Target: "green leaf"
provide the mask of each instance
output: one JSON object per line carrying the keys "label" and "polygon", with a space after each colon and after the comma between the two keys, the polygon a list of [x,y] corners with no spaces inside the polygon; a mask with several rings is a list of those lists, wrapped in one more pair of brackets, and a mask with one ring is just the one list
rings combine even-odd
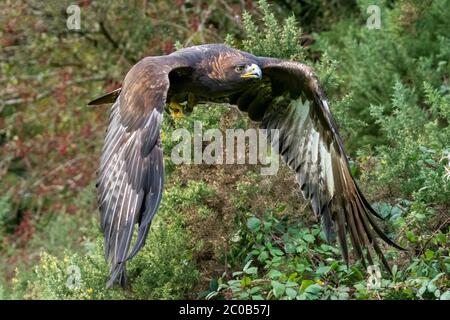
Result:
{"label": "green leaf", "polygon": [[271,248],[270,251],[273,256],[283,256],[284,254],[284,252],[278,248]]}
{"label": "green leaf", "polygon": [[313,295],[317,295],[322,289],[322,287],[318,284],[313,284],[309,286],[308,286],[305,291],[305,293],[311,294]]}
{"label": "green leaf", "polygon": [[425,251],[425,256],[426,260],[430,260],[434,258],[435,254],[435,252],[431,250],[430,251],[429,249]]}
{"label": "green leaf", "polygon": [[274,296],[277,298],[279,298],[284,294],[285,290],[285,285],[277,281],[273,280],[271,283],[272,285]]}
{"label": "green leaf", "polygon": [[434,293],[437,289],[436,285],[432,282],[430,282],[427,287],[427,291],[431,293]]}
{"label": "green leaf", "polygon": [[252,217],[247,220],[247,226],[252,232],[256,232],[260,229],[261,223],[260,219],[259,219],[255,217]]}
{"label": "green leaf", "polygon": [[259,286],[256,286],[252,287],[249,291],[249,293],[253,295],[261,291],[261,287]]}
{"label": "green leaf", "polygon": [[229,280],[228,283],[229,286],[232,287],[239,287],[241,285],[241,281],[239,280]]}
{"label": "green leaf", "polygon": [[283,274],[279,271],[274,269],[272,270],[270,270],[270,271],[267,275],[270,279],[274,279],[279,277]]}
{"label": "green leaf", "polygon": [[268,259],[269,255],[270,254],[266,251],[262,251],[257,258],[259,260],[257,261],[264,262]]}
{"label": "green leaf", "polygon": [[341,291],[343,292],[339,292],[338,297],[339,300],[348,300],[349,298],[349,293],[346,291]]}
{"label": "green leaf", "polygon": [[394,276],[395,278],[397,275],[398,267],[395,263],[392,268],[392,273]]}
{"label": "green leaf", "polygon": [[216,278],[212,278],[209,285],[209,290],[211,291],[215,291],[217,290],[219,286],[218,279]]}
{"label": "green leaf", "polygon": [[240,283],[242,287],[245,287],[251,284],[252,281],[250,277],[247,276],[243,278]]}
{"label": "green leaf", "polygon": [[314,243],[315,239],[315,237],[313,235],[309,234],[305,234],[304,236],[303,234],[303,238],[306,242],[310,243]]}
{"label": "green leaf", "polygon": [[296,282],[290,281],[288,280],[285,285],[287,287],[297,287],[298,285],[298,283]]}
{"label": "green leaf", "polygon": [[286,288],[286,295],[291,298],[294,299],[297,295],[297,290],[296,290],[292,288]]}
{"label": "green leaf", "polygon": [[288,243],[285,245],[285,249],[286,253],[292,254],[295,253],[296,249],[295,245],[291,243]]}
{"label": "green leaf", "polygon": [[448,291],[447,291],[442,294],[441,293],[440,300],[450,300],[450,290]]}
{"label": "green leaf", "polygon": [[407,231],[406,232],[406,236],[409,241],[413,243],[417,242],[417,238],[413,233],[413,232],[409,230]]}
{"label": "green leaf", "polygon": [[257,272],[258,268],[256,267],[251,267],[246,270],[245,271],[246,274],[257,274]]}
{"label": "green leaf", "polygon": [[331,269],[331,267],[329,266],[320,266],[318,269],[317,267],[316,274],[320,275],[324,275],[328,273]]}
{"label": "green leaf", "polygon": [[298,276],[298,273],[296,272],[294,272],[290,274],[288,278],[288,281],[291,281],[296,283],[296,280]]}
{"label": "green leaf", "polygon": [[249,260],[246,264],[243,269],[244,272],[246,272],[246,271],[250,266],[252,262],[252,260]]}
{"label": "green leaf", "polygon": [[302,281],[300,288],[300,292],[304,292],[310,285],[314,284],[314,281],[306,279]]}
{"label": "green leaf", "polygon": [[443,276],[445,273],[440,273],[436,275],[430,282],[434,282],[433,283]]}
{"label": "green leaf", "polygon": [[425,286],[423,286],[420,288],[419,289],[417,293],[418,298],[419,297],[423,297],[422,296],[425,292],[427,290],[427,286],[423,285]]}

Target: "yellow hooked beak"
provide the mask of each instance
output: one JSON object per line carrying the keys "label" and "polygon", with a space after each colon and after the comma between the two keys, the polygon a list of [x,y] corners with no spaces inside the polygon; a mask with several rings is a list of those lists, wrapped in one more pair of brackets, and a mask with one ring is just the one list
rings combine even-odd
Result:
{"label": "yellow hooked beak", "polygon": [[241,76],[241,78],[250,79],[248,78],[257,79],[261,79],[262,77],[262,71],[260,67],[258,65],[254,64],[251,64],[246,67],[244,72]]}

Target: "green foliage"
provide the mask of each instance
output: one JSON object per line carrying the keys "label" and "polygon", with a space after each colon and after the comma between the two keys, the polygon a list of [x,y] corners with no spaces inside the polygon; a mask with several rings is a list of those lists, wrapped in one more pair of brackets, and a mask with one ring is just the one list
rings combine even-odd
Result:
{"label": "green foliage", "polygon": [[[383,105],[391,113],[390,100],[396,82],[407,83],[413,91],[412,100],[416,103],[426,95],[422,85],[425,81],[445,95],[450,89],[448,82],[443,81],[449,73],[450,50],[448,44],[450,40],[447,31],[447,22],[450,17],[448,9],[450,2],[446,0],[438,1],[401,1],[391,6],[387,1],[359,1],[359,18],[343,19],[331,29],[318,35],[314,48],[327,52],[331,59],[338,61],[337,76],[340,80],[340,86],[328,92],[329,98],[351,94],[351,102],[344,111],[348,116],[365,122],[365,126],[349,127],[356,133],[349,136],[352,149],[372,143],[385,143],[385,137],[370,115],[370,105]],[[381,29],[370,29],[364,26],[369,15],[366,11],[368,6],[374,4],[379,5],[381,9]],[[346,123],[343,129],[348,131],[348,126],[354,126],[358,123]]]}
{"label": "green foliage", "polygon": [[[252,216],[247,219],[246,224],[239,228],[240,232],[234,244],[234,253],[241,252],[244,246],[246,255],[244,259],[245,265],[241,271],[232,272],[232,280],[219,279],[219,286],[217,290],[210,293],[209,297],[230,292],[235,298],[242,299],[314,299],[319,297],[319,293],[325,288],[321,276],[327,274],[334,274],[330,278],[339,280],[342,284],[349,278],[354,278],[355,274],[347,272],[344,265],[339,262],[339,254],[337,249],[324,243],[318,227],[310,228],[300,225],[286,214],[279,219],[275,217],[284,211],[285,206],[281,206],[272,210],[268,210],[262,219]],[[357,273],[355,278],[360,279],[362,273]]]}
{"label": "green foliage", "polygon": [[[62,259],[43,253],[39,265],[34,269],[35,275],[32,281],[29,281],[27,291],[24,297],[33,299],[117,299],[125,297],[124,293],[119,290],[107,290],[105,287],[105,281],[107,281],[108,269],[100,250],[101,246],[97,246],[96,251],[80,256],[78,254],[66,255]],[[19,273],[15,279],[21,274]]]}
{"label": "green foliage", "polygon": [[383,106],[371,106],[371,113],[385,134],[390,146],[382,146],[378,148],[380,164],[375,173],[373,178],[378,179],[380,183],[390,182],[391,187],[397,187],[403,195],[409,196],[429,204],[447,203],[450,198],[450,181],[445,175],[445,170],[448,166],[450,128],[448,124],[450,120],[450,96],[443,96],[427,84],[423,85],[427,96],[424,100],[425,107],[416,105],[411,98],[413,94],[412,90],[397,82],[395,86],[392,101],[392,111],[391,115],[385,115]]}
{"label": "green foliage", "polygon": [[[206,130],[220,127],[220,122],[221,116],[225,114],[225,111],[229,108],[218,105],[211,106],[196,107],[189,116],[178,119],[172,119],[168,114],[164,119],[162,129],[162,139],[165,162],[165,173],[168,177],[175,169],[175,165],[171,160],[172,149],[180,142],[179,139],[174,139],[174,131],[178,129],[188,130],[191,135],[191,138],[194,139],[194,135],[195,123],[201,123],[202,132],[205,132]],[[191,150],[191,155],[193,155],[194,150]]]}
{"label": "green foliage", "polygon": [[204,183],[190,182],[187,186],[183,187],[176,185],[168,188],[165,192],[165,199],[158,214],[153,223],[151,231],[147,240],[148,245],[129,263],[128,268],[132,288],[132,292],[126,292],[119,289],[107,290],[105,285],[109,275],[108,267],[104,259],[100,236],[96,243],[85,245],[83,255],[66,252],[62,258],[43,252],[39,263],[32,274],[17,271],[13,281],[15,295],[33,299],[115,299],[122,298],[145,299],[177,299],[185,297],[198,280],[199,274],[192,260],[192,254],[201,249],[198,244],[192,241],[189,231],[185,229],[185,217],[182,212],[188,208],[195,208],[200,212],[205,211],[201,204],[214,194]]}
{"label": "green foliage", "polygon": [[10,215],[11,209],[11,195],[9,194],[5,194],[0,197],[0,236],[1,236],[7,231],[6,228],[8,225],[11,219]]}
{"label": "green foliage", "polygon": [[[422,257],[414,258],[410,266],[401,271],[397,265],[393,266],[393,279],[386,274],[380,280],[380,288],[368,288],[369,278],[358,264],[349,268],[341,261],[338,249],[325,243],[318,226],[311,229],[285,218],[279,219],[275,217],[277,209],[267,212],[262,219],[252,216],[248,218],[245,226],[240,226],[239,240],[234,243],[235,252],[241,252],[244,245],[246,256],[243,260],[244,266],[233,272],[230,279],[222,277],[217,280],[213,279],[217,286],[212,286],[205,296],[210,299],[221,297],[258,300],[265,299],[307,300],[324,299],[340,300],[353,299],[375,299],[379,298],[390,299],[448,299],[449,278],[445,277],[450,267],[450,261],[447,248],[428,249]],[[445,244],[445,236],[441,234],[431,239],[433,243]]]}
{"label": "green foliage", "polygon": [[282,25],[280,25],[266,0],[260,0],[259,5],[262,12],[262,21],[263,23],[262,30],[255,24],[250,13],[244,11],[243,18],[243,27],[245,34],[245,38],[242,42],[242,46],[243,50],[247,51],[259,56],[263,56],[283,58],[295,60],[300,60],[304,58],[303,51],[300,42],[300,37],[302,32],[294,16],[287,18]]}
{"label": "green foliage", "polygon": [[[189,188],[178,189],[177,187],[170,188],[166,191],[164,196],[168,197],[168,201],[165,201],[153,223],[145,248],[130,264],[129,270],[133,288],[133,298],[142,299],[180,299],[186,296],[188,292],[198,281],[199,273],[192,259],[194,252],[200,249],[197,244],[192,242],[190,232],[186,230],[183,213],[185,206],[194,206],[206,197],[204,190],[198,194],[192,190],[201,190],[203,186],[192,183]],[[173,199],[179,200],[175,203]]]}

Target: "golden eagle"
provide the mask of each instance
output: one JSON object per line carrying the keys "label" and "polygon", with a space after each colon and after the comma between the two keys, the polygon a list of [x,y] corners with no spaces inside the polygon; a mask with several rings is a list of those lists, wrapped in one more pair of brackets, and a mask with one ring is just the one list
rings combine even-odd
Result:
{"label": "golden eagle", "polygon": [[[103,149],[97,181],[98,203],[101,214],[101,224],[105,239],[105,254],[111,268],[111,277],[107,285],[111,286],[117,281],[123,286],[127,286],[125,266],[126,261],[132,258],[144,244],[153,218],[160,204],[163,189],[164,175],[163,155],[160,136],[161,124],[166,104],[177,106],[185,101],[190,109],[199,101],[210,101],[225,100],[248,114],[251,120],[259,122],[263,129],[279,129],[278,149],[281,156],[290,168],[294,170],[304,198],[310,201],[313,213],[321,220],[325,234],[329,241],[336,232],[344,260],[348,263],[347,232],[350,237],[356,256],[364,265],[373,263],[370,250],[374,250],[389,271],[389,266],[376,240],[377,235],[390,245],[402,249],[385,235],[375,222],[374,216],[380,217],[371,206],[358,187],[349,170],[349,165],[338,130],[319,82],[312,69],[302,63],[255,56],[217,43],[186,48],[165,56],[145,57],[128,72],[123,83],[123,87],[89,103],[94,104],[113,102],[109,125]],[[136,242],[131,250],[133,232],[137,223],[139,227]],[[309,102],[304,104],[291,103],[299,99]]]}

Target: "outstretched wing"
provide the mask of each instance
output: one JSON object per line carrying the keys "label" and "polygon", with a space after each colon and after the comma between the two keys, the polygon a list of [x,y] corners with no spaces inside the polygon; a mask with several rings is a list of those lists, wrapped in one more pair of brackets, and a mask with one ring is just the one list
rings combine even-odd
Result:
{"label": "outstretched wing", "polygon": [[[105,239],[105,255],[111,267],[111,278],[106,286],[111,287],[118,279],[122,286],[126,286],[125,261],[135,255],[143,245],[150,227],[150,223],[160,203],[164,181],[163,157],[160,139],[160,131],[165,103],[170,84],[169,73],[177,68],[186,67],[182,60],[169,57],[150,57],[142,60],[131,69],[125,79],[120,94],[112,107],[109,125],[102,153],[100,167],[97,180],[98,203],[101,215],[101,225]],[[138,234],[133,250],[129,254],[135,223],[139,224]]]}
{"label": "outstretched wing", "polygon": [[[373,262],[370,249],[373,248],[389,272],[389,266],[376,240],[377,235],[389,244],[402,249],[387,237],[377,225],[373,216],[379,217],[362,194],[350,173],[348,161],[338,130],[318,81],[311,68],[300,63],[268,58],[260,58],[263,73],[266,77],[265,82],[269,89],[269,95],[267,89],[250,92],[244,92],[238,97],[233,97],[237,104],[247,101],[249,116],[261,121],[262,127],[268,129],[268,137],[290,168],[294,170],[304,198],[310,200],[313,212],[320,217],[327,239],[331,239],[336,231],[344,260],[348,263],[348,250],[346,237],[348,232],[357,257],[366,265],[366,258],[371,266]],[[278,136],[275,140],[269,129],[278,129]],[[239,108],[246,109],[245,105]]]}

